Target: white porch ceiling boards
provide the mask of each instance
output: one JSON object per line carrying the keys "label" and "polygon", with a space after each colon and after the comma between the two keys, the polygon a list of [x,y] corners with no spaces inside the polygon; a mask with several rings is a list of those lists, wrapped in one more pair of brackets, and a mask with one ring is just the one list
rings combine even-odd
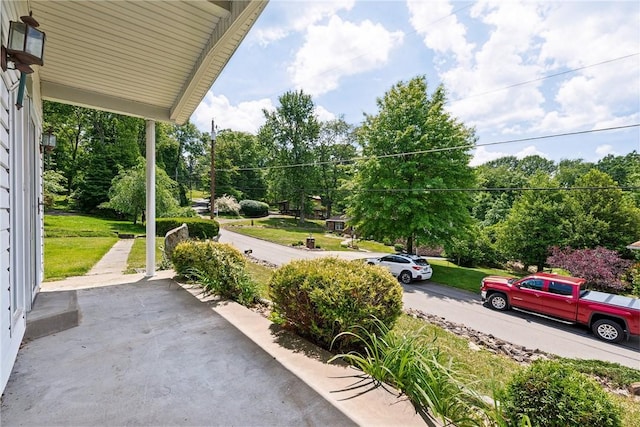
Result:
{"label": "white porch ceiling boards", "polygon": [[78,0],[30,0],[33,13],[47,37],[43,67],[38,67],[43,99],[73,104],[156,120],[180,123],[187,121],[266,5],[267,1],[149,0],[106,0],[100,1]]}

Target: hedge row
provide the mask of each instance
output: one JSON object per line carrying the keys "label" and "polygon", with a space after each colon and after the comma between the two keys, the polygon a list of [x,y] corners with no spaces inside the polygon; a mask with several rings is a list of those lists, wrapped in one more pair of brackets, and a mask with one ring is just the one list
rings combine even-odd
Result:
{"label": "hedge row", "polygon": [[156,219],[156,235],[163,238],[167,232],[182,225],[183,223],[187,225],[189,232],[189,236],[193,238],[204,239],[209,239],[218,235],[219,231],[219,225],[217,221],[203,218],[186,218],[160,218]]}

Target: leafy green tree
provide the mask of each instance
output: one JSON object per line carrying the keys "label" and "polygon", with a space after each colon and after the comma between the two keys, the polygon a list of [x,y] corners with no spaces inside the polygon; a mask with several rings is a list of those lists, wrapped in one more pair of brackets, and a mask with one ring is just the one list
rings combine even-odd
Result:
{"label": "leafy green tree", "polygon": [[[378,238],[404,238],[407,242],[407,250],[412,252],[416,237],[423,244],[445,244],[453,238],[462,235],[471,223],[469,193],[462,191],[436,191],[457,188],[471,188],[474,183],[473,171],[468,164],[470,159],[469,148],[475,141],[473,130],[466,127],[444,109],[446,99],[444,87],[440,86],[429,96],[427,92],[427,84],[424,77],[417,77],[407,82],[401,82],[392,87],[383,97],[377,100],[378,114],[367,116],[358,133],[358,137],[363,149],[364,159],[356,164],[356,174],[349,187],[352,193],[349,199],[348,214],[360,235]],[[410,154],[422,150],[435,150],[424,154]]]}
{"label": "leafy green tree", "polygon": [[264,164],[265,151],[259,144],[256,136],[243,132],[224,130],[219,133],[216,144],[216,194],[220,196],[226,194],[233,196],[238,200],[246,199],[261,200],[265,198],[267,189],[262,170],[251,168],[258,168]]}
{"label": "leafy green tree", "polygon": [[[144,159],[140,158],[136,166],[129,169],[122,169],[118,175],[113,180],[109,193],[109,201],[101,204],[101,207],[110,208],[124,214],[130,215],[134,224],[136,224],[138,219],[146,206],[146,169]],[[162,217],[177,210],[179,206],[177,198],[177,184],[168,175],[163,169],[156,168],[156,217]]]}
{"label": "leafy green tree", "polygon": [[578,179],[590,171],[594,167],[594,163],[585,162],[581,159],[564,159],[559,162],[556,170],[555,177],[561,187],[574,187]]}
{"label": "leafy green tree", "polygon": [[270,166],[277,166],[270,169],[268,174],[270,189],[276,197],[287,199],[300,210],[300,224],[304,223],[306,210],[310,209],[309,197],[314,184],[315,169],[308,165],[315,160],[313,148],[319,134],[320,126],[314,112],[314,104],[310,95],[306,95],[303,91],[289,91],[279,97],[280,104],[273,113],[263,109],[266,121],[259,131],[259,138],[262,145],[268,148]]}
{"label": "leafy green tree", "polygon": [[346,164],[357,155],[355,137],[352,126],[345,122],[343,118],[322,123],[316,153],[316,157],[318,164],[318,180],[320,188],[320,194],[323,204],[326,208],[326,217],[331,217],[334,204],[343,202],[344,192],[340,190],[341,184],[351,176],[352,168]]}
{"label": "leafy green tree", "polygon": [[[600,246],[610,249],[624,252],[626,247],[636,236],[640,236],[640,209],[636,207],[630,196],[617,189],[600,190],[592,189],[571,191],[567,196],[567,205],[572,208],[571,219],[564,244],[577,248],[593,248]],[[616,183],[609,175],[596,169],[593,169],[576,181],[576,186],[589,188],[598,187],[615,187]]]}
{"label": "leafy green tree", "polygon": [[522,261],[526,266],[535,265],[539,271],[543,269],[548,255],[548,248],[558,244],[562,241],[563,231],[566,226],[566,221],[570,221],[569,209],[565,205],[564,196],[557,182],[544,172],[540,171],[529,180],[528,185],[533,188],[541,188],[545,190],[524,191],[514,204],[506,219],[498,224],[496,236],[497,240],[496,244],[499,249],[508,259]]}

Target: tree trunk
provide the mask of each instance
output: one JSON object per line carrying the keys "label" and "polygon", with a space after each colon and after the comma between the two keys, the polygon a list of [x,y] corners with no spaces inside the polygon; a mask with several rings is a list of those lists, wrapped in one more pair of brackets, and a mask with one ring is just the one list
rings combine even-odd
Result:
{"label": "tree trunk", "polygon": [[302,225],[304,224],[305,220],[305,211],[304,213],[305,208],[304,203],[305,199],[305,195],[303,190],[301,193],[300,199],[300,203],[299,207],[300,215],[299,224]]}
{"label": "tree trunk", "polygon": [[413,252],[413,235],[411,235],[407,237],[407,245],[406,251],[408,254],[412,254]]}

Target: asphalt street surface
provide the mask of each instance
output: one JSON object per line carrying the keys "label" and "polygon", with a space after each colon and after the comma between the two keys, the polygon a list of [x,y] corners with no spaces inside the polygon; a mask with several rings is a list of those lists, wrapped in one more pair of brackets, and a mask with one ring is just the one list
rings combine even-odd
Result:
{"label": "asphalt street surface", "polygon": [[[497,312],[484,306],[479,295],[434,283],[430,281],[423,281],[404,286],[404,308],[411,308],[442,317],[484,333],[491,334],[500,339],[532,349],[537,349],[564,357],[594,359],[619,363],[640,370],[640,339],[635,337],[618,345],[604,342],[594,337],[587,328],[579,325],[568,325],[531,314],[517,311]],[[334,256],[346,259],[353,259],[377,256],[381,254],[369,253],[318,251],[311,251],[284,246],[242,235],[221,229],[221,242],[229,243],[242,251],[250,249],[253,256],[277,265],[281,265],[296,259],[311,259],[327,256]],[[435,274],[432,280],[438,281]]]}

